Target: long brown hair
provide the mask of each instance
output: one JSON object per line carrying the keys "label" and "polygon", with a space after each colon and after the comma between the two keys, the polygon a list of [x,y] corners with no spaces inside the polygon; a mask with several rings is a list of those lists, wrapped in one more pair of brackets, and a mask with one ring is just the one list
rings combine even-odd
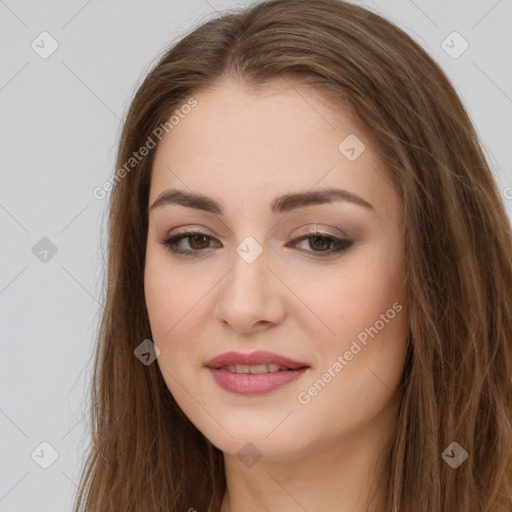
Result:
{"label": "long brown hair", "polygon": [[[156,364],[143,365],[133,352],[145,339],[152,339],[144,298],[144,273],[149,183],[154,149],[135,164],[126,165],[158,127],[167,122],[174,111],[197,92],[229,77],[255,90],[278,79],[309,85],[354,114],[387,168],[402,201],[409,328],[409,347],[401,385],[397,426],[389,456],[388,510],[395,512],[426,512],[452,510],[467,512],[510,512],[512,505],[512,242],[510,223],[473,126],[456,92],[438,65],[405,32],[373,12],[340,0],[273,0],[224,13],[200,25],[174,44],[151,70],[132,99],[120,139],[114,187],[110,195],[108,226],[108,266],[104,288],[104,309],[98,336],[91,390],[91,447],[84,465],[74,511],[127,512],[219,511],[226,484],[222,453],[203,436],[177,406]],[[453,441],[467,451],[468,459],[455,470],[441,456]]]}

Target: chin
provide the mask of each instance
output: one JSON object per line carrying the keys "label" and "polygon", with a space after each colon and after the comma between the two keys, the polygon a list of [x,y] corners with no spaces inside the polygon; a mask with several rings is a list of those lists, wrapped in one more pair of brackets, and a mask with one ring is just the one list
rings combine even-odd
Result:
{"label": "chin", "polygon": [[283,424],[279,425],[283,417],[271,423],[261,422],[256,423],[250,418],[233,422],[224,425],[231,435],[220,427],[216,431],[203,432],[210,442],[225,454],[239,458],[243,462],[245,458],[283,460],[298,457],[304,438],[297,436],[285,428]]}

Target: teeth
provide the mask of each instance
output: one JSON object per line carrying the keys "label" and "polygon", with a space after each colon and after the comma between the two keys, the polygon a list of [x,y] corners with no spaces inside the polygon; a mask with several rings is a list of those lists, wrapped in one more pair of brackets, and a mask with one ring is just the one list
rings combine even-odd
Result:
{"label": "teeth", "polygon": [[250,365],[252,366],[244,365],[236,365],[236,369],[237,373],[243,373],[260,374],[267,373],[268,371],[268,365],[266,364],[260,364],[258,365]]}
{"label": "teeth", "polygon": [[231,364],[221,367],[221,368],[229,371],[241,374],[258,374],[271,373],[279,371],[286,371],[290,370],[286,367],[275,364],[244,365],[238,364]]}

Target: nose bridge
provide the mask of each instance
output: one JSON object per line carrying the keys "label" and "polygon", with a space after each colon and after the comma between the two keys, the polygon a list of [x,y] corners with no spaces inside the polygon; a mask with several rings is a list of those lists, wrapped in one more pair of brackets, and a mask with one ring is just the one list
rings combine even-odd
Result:
{"label": "nose bridge", "polygon": [[272,272],[266,267],[272,265],[268,258],[270,251],[264,248],[252,237],[247,237],[237,245],[230,261],[231,270],[226,276],[219,288],[216,304],[217,318],[222,321],[241,331],[249,332],[254,324],[262,321],[269,322],[276,322],[283,313],[282,302],[280,298],[279,284]]}
{"label": "nose bridge", "polygon": [[247,236],[236,247],[233,255],[232,262],[233,267],[229,277],[230,287],[236,294],[242,297],[249,295],[255,300],[260,296],[265,294],[268,283],[268,277],[269,271],[267,268],[269,250],[264,248],[253,236]]}

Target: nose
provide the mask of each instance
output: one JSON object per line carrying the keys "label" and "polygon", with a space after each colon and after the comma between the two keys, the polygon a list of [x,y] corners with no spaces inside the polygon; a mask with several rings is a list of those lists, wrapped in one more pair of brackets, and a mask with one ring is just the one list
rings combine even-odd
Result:
{"label": "nose", "polygon": [[276,271],[264,250],[254,261],[248,262],[235,251],[232,260],[232,268],[219,284],[214,309],[215,318],[222,323],[243,334],[248,334],[258,332],[280,323],[286,315],[284,295],[286,287],[276,275]]}

